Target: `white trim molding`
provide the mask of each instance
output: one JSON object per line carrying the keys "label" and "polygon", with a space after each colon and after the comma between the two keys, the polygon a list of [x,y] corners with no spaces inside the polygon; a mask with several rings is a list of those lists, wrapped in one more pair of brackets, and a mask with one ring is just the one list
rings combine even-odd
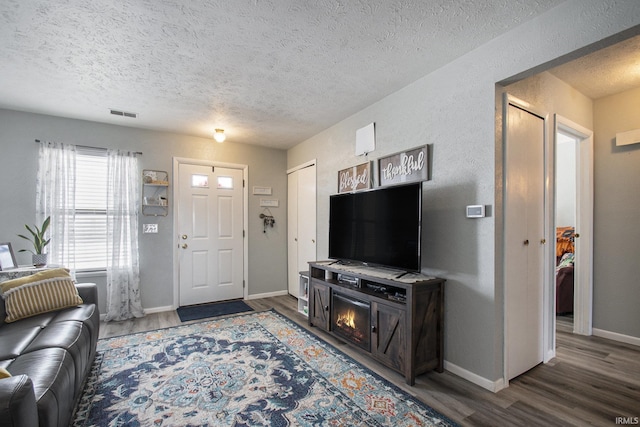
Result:
{"label": "white trim molding", "polygon": [[493,381],[476,374],[445,360],[444,363],[444,369],[452,373],[489,391],[496,393],[508,386],[508,383],[503,378]]}
{"label": "white trim molding", "polygon": [[598,336],[599,337],[608,339],[633,345],[640,347],[640,338],[632,336],[604,330],[595,328],[593,328],[592,331],[594,336]]}
{"label": "white trim molding", "polygon": [[278,291],[266,293],[247,295],[245,299],[248,300],[258,299],[265,298],[280,296],[288,295],[288,290],[281,290],[283,291]]}
{"label": "white trim molding", "polygon": [[314,166],[316,163],[316,159],[312,159],[314,160],[311,160],[296,166],[286,171],[287,175],[296,171],[302,169],[312,166]]}

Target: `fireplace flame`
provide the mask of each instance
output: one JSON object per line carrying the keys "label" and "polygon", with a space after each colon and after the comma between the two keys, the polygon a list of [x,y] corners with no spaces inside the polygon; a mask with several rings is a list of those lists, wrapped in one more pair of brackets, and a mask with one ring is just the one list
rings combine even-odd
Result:
{"label": "fireplace flame", "polygon": [[356,329],[355,320],[355,312],[352,310],[347,310],[346,313],[342,313],[338,314],[338,319],[337,317],[336,323],[338,327],[348,327],[352,329]]}

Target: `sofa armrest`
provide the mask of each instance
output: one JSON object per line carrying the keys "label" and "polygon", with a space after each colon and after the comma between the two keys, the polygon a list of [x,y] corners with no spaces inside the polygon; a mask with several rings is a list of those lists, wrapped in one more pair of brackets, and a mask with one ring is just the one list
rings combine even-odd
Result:
{"label": "sofa armrest", "polygon": [[82,299],[84,303],[89,304],[98,304],[98,294],[97,285],[94,283],[78,283],[76,285],[79,295]]}
{"label": "sofa armrest", "polygon": [[27,375],[17,375],[0,380],[0,423],[2,426],[19,427],[34,427],[38,426],[38,413],[32,381]]}

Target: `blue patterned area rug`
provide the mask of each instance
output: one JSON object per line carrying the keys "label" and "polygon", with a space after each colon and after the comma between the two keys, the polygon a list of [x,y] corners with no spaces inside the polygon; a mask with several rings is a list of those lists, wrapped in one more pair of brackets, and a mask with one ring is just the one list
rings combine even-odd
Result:
{"label": "blue patterned area rug", "polygon": [[98,344],[98,354],[77,410],[74,426],[310,426],[330,425],[353,426],[452,426],[456,424],[361,365],[274,310],[234,316],[160,330],[100,340]]}

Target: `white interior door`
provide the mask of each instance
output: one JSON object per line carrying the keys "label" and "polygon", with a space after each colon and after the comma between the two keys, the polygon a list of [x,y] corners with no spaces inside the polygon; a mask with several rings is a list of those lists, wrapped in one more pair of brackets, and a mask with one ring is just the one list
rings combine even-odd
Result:
{"label": "white interior door", "polygon": [[505,305],[506,317],[505,321],[506,335],[505,343],[506,371],[507,379],[513,378],[525,372],[543,361],[543,311],[545,222],[544,183],[544,160],[545,126],[544,119],[509,103],[507,109],[505,159]]}
{"label": "white interior door", "polygon": [[316,169],[315,164],[304,165],[299,168],[288,171],[288,290],[291,295],[298,297],[299,281],[299,272],[308,270],[308,261],[316,261]]}
{"label": "white interior door", "polygon": [[178,208],[179,258],[179,302],[180,306],[235,299],[243,297],[243,173],[240,169],[206,166],[180,163],[179,168],[179,204]]}
{"label": "white interior door", "polygon": [[299,174],[298,183],[298,271],[305,271],[309,269],[308,262],[317,260],[316,255],[316,167],[314,165],[302,169],[297,173]]}
{"label": "white interior door", "polygon": [[288,243],[287,247],[288,269],[288,293],[296,297],[299,297],[298,275],[300,270],[298,270],[298,176],[298,172],[288,173],[288,192],[287,207],[288,211],[287,238]]}

